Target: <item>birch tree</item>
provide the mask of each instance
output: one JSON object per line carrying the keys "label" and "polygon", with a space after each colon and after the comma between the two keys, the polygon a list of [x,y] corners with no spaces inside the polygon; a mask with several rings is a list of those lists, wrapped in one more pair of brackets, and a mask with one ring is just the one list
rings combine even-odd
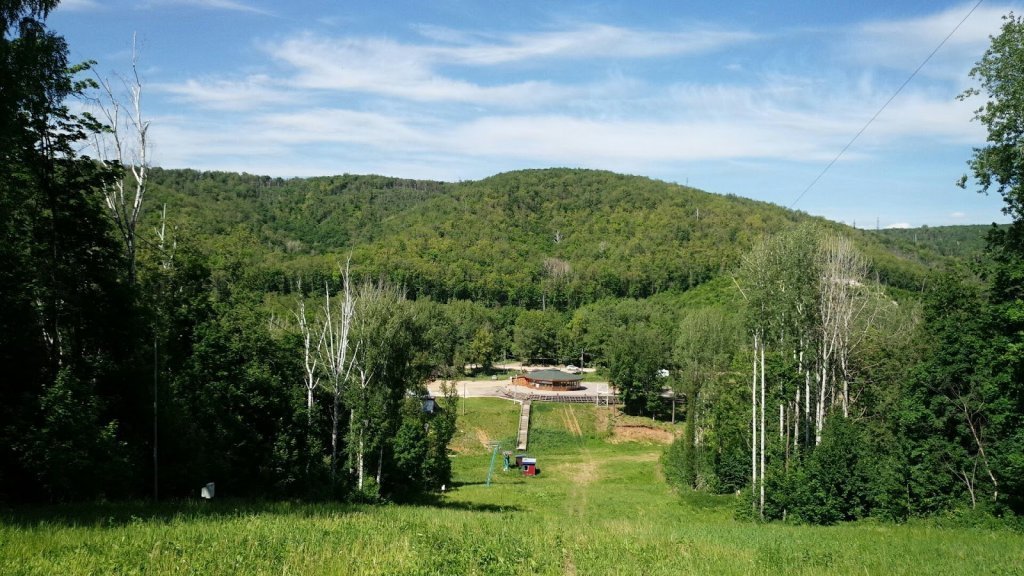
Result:
{"label": "birch tree", "polygon": [[339,433],[343,394],[352,369],[349,348],[349,337],[355,313],[355,304],[350,282],[350,261],[346,261],[345,267],[341,269],[342,279],[342,293],[336,309],[331,301],[331,293],[329,285],[325,285],[325,297],[320,334],[320,343],[317,349],[320,363],[327,372],[328,386],[332,397],[331,460],[331,478],[333,483],[336,479],[340,437]]}
{"label": "birch tree", "polygon": [[299,284],[297,308],[294,313],[303,347],[304,387],[306,391],[307,429],[311,424],[315,398],[314,393],[320,383],[320,368],[321,356],[320,352],[323,346],[326,333],[323,329],[317,331],[315,324],[321,324],[326,328],[326,324],[321,321],[314,320],[314,325],[311,325],[306,313],[305,299],[301,292],[301,284]]}
{"label": "birch tree", "polygon": [[366,283],[360,287],[355,302],[355,321],[352,326],[351,338],[355,345],[351,362],[354,378],[346,393],[346,403],[350,410],[350,421],[348,445],[350,467],[355,475],[357,490],[364,491],[368,490],[367,474],[373,471],[374,491],[378,494],[384,483],[384,470],[391,440],[398,428],[401,403],[407,392],[414,389],[409,315],[404,305],[404,296],[399,288],[387,285]]}
{"label": "birch tree", "polygon": [[867,262],[847,237],[831,235],[822,238],[820,252],[819,310],[821,337],[820,341],[821,375],[816,428],[816,443],[820,443],[827,398],[834,396],[837,380],[840,387],[838,391],[843,417],[849,417],[850,400],[851,356],[865,329],[861,322],[863,313],[868,309],[870,298],[866,284]]}

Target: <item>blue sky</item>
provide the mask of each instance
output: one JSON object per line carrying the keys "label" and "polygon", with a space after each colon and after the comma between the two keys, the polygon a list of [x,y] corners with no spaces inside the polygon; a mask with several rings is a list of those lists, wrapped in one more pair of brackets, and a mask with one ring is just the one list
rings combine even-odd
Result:
{"label": "blue sky", "polygon": [[838,162],[797,202],[801,193],[975,4],[937,0],[662,2],[475,2],[448,0],[425,2],[271,2],[267,0],[65,0],[48,21],[68,39],[74,60],[98,60],[97,72],[108,78],[129,70],[132,34],[137,34],[144,87],[143,110],[150,121],[155,165],[290,176],[370,173],[451,181],[479,179],[502,171],[559,166],[607,169],[763,200],[864,228],[1002,222],[1001,199],[955,187],[973,147],[984,144],[985,130],[970,118],[979,101],[961,103],[954,97],[971,84],[967,74],[999,28],[1001,16],[1020,5],[984,2]]}

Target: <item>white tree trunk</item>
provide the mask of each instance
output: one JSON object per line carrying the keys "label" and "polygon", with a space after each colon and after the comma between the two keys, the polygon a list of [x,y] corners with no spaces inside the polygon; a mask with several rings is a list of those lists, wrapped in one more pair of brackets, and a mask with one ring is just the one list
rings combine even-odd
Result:
{"label": "white tree trunk", "polygon": [[766,465],[765,442],[766,433],[765,424],[765,405],[766,401],[765,394],[765,353],[763,343],[762,344],[760,351],[760,373],[761,387],[760,410],[761,425],[760,438],[760,496],[759,511],[762,518],[764,514],[765,494],[765,477]]}
{"label": "white tree trunk", "polygon": [[304,385],[307,393],[306,405],[307,411],[307,429],[312,423],[312,415],[314,404],[314,391],[319,386],[320,380],[319,366],[321,349],[324,343],[322,333],[315,345],[313,341],[314,337],[314,331],[307,318],[304,299],[301,292],[301,281],[298,285],[299,295],[297,309],[295,314],[303,344]]}
{"label": "white tree trunk", "polygon": [[758,338],[756,333],[754,334],[753,357],[753,361],[751,397],[751,426],[752,440],[751,444],[752,452],[751,472],[752,476],[752,485],[751,483],[752,494],[756,492],[758,483],[758,440],[757,417],[757,394],[758,372]]}
{"label": "white tree trunk", "polygon": [[792,412],[793,424],[793,439],[792,444],[794,451],[798,448],[800,428],[800,413],[801,391],[799,386],[796,386],[794,409]]}
{"label": "white tree trunk", "polygon": [[826,380],[825,376],[826,370],[823,363],[819,376],[819,392],[816,404],[815,425],[815,446],[820,445],[824,419],[825,409],[826,387]]}

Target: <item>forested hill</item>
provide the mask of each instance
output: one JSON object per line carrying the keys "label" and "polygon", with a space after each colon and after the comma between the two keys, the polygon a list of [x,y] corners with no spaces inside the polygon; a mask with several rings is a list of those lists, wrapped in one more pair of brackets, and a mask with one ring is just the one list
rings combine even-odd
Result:
{"label": "forested hill", "polygon": [[878,230],[873,233],[879,237],[884,245],[894,252],[913,258],[934,258],[935,254],[960,260],[972,261],[981,257],[985,249],[988,235],[994,228],[1006,229],[1008,225],[984,224],[978,225],[957,225],[933,227],[925,226],[919,228]]}
{"label": "forested hill", "polygon": [[[229,233],[254,235],[266,251],[261,270],[267,290],[288,290],[295,278],[303,277],[308,285],[320,285],[322,276],[336,274],[338,260],[352,253],[355,275],[394,280],[403,284],[413,297],[427,295],[439,300],[470,299],[486,303],[569,308],[604,297],[643,297],[669,290],[689,289],[731,269],[758,238],[808,220],[851,235],[871,259],[880,278],[891,285],[916,290],[926,265],[942,259],[927,247],[912,253],[886,248],[883,238],[767,203],[711,193],[646,178],[589,170],[565,169],[526,170],[501,174],[480,181],[449,183],[354,175],[288,180],[242,174],[153,169],[150,185],[149,206],[167,205],[167,222],[202,243]],[[155,225],[156,208],[148,214]]]}

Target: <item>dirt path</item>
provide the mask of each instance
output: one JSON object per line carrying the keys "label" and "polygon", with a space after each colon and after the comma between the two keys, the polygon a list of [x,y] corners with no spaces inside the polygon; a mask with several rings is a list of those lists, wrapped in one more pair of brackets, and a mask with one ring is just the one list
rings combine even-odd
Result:
{"label": "dirt path", "polygon": [[487,447],[490,443],[490,439],[484,430],[480,428],[475,428],[475,434],[477,438],[483,446]]}
{"label": "dirt path", "polygon": [[563,424],[569,432],[571,434],[576,437],[582,437],[582,431],[578,420],[575,415],[575,411],[568,405],[565,405],[561,411],[560,414]]}

